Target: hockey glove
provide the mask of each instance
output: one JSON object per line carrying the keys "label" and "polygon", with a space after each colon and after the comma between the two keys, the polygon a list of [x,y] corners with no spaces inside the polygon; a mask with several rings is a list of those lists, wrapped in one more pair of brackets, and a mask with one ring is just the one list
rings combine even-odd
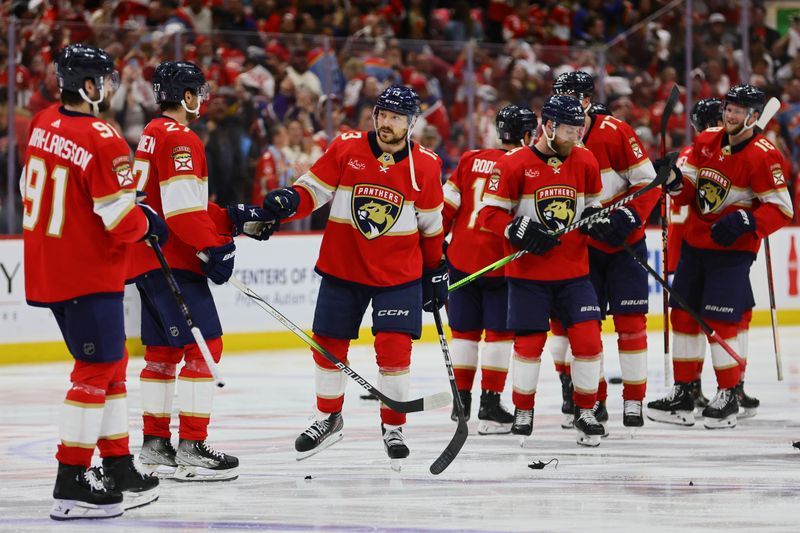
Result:
{"label": "hockey glove", "polygon": [[263,209],[267,212],[268,216],[281,220],[293,216],[296,212],[300,203],[300,195],[292,186],[274,190],[267,194],[263,202]]}
{"label": "hockey glove", "polygon": [[663,166],[667,165],[671,167],[670,173],[664,184],[664,186],[670,195],[677,195],[683,190],[683,177],[681,171],[676,164],[675,164],[678,156],[678,152],[671,152],[662,159],[658,159],[653,162],[654,167],[657,173],[658,173]]}
{"label": "hockey glove", "polygon": [[280,224],[278,219],[260,207],[255,205],[241,204],[235,204],[227,207],[228,215],[234,225],[233,236],[244,234],[256,240],[268,240],[271,235],[277,230]]}
{"label": "hockey glove", "polygon": [[506,228],[505,233],[510,243],[514,246],[520,249],[536,255],[543,255],[559,244],[561,243],[558,237],[549,232],[545,226],[533,220],[526,216],[522,216],[514,219]]}
{"label": "hockey glove", "polygon": [[712,239],[716,244],[726,247],[733,245],[738,238],[747,233],[756,231],[756,221],[752,213],[741,209],[723,216],[714,224],[711,227],[711,235]]}
{"label": "hockey glove", "polygon": [[591,224],[590,235],[596,240],[607,243],[608,245],[617,247],[622,245],[633,231],[641,226],[641,220],[636,211],[625,206],[622,206],[613,211],[607,218],[601,218],[601,222],[596,224]]}
{"label": "hockey glove", "polygon": [[141,240],[149,240],[149,237],[154,236],[162,248],[167,243],[169,231],[166,223],[149,205],[142,203],[136,204],[142,209],[148,221],[148,228]]}
{"label": "hockey glove", "polygon": [[201,262],[203,271],[211,281],[219,285],[224,284],[231,276],[233,272],[235,252],[235,243],[231,240],[230,242],[223,245],[206,249],[205,253],[208,257],[208,262]]}
{"label": "hockey glove", "polygon": [[[584,225],[579,228],[580,232],[591,237],[596,240],[602,240],[602,237],[606,234],[607,228],[606,228],[610,223],[608,214],[596,218],[589,223]],[[603,208],[600,207],[587,207],[582,212],[581,219],[585,219],[593,216]]]}
{"label": "hockey glove", "polygon": [[425,312],[433,312],[434,308],[438,309],[445,305],[448,297],[448,284],[449,276],[445,261],[442,261],[436,268],[424,270],[422,278],[423,303],[422,307]]}

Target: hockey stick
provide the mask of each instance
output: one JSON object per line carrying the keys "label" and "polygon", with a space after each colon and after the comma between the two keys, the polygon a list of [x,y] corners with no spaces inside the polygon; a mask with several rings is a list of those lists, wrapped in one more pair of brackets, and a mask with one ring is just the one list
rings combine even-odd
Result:
{"label": "hockey stick", "polygon": [[744,369],[747,363],[741,356],[734,351],[732,347],[713,330],[697,312],[690,308],[683,297],[678,293],[673,291],[666,281],[648,264],[646,260],[639,257],[631,247],[627,243],[623,243],[623,247],[634,259],[641,266],[642,266],[691,317],[701,328],[711,341],[715,341]]}
{"label": "hockey stick", "polygon": [[760,130],[764,130],[769,122],[780,109],[780,102],[776,97],[772,97],[766,104],[757,121],[756,125]]}
{"label": "hockey stick", "polygon": [[[665,386],[669,386],[669,374],[671,366],[669,335],[670,331],[668,297],[666,289],[662,288],[663,337],[664,355],[664,380]],[[668,227],[669,197],[665,186],[661,187],[661,226],[662,248],[662,272],[666,278],[668,274]],[[660,147],[660,156],[663,160],[666,155],[666,135],[668,122],[680,97],[678,86],[674,84],[661,116],[660,131],[661,138]]]}
{"label": "hockey stick", "polygon": [[409,413],[436,409],[451,404],[451,398],[449,393],[443,392],[422,398],[406,401],[394,400],[388,397],[318,343],[298,326],[292,322],[254,291],[233,276],[227,282],[247,296],[279,322],[307,344],[312,347],[363,388],[374,395],[389,408],[400,413]]}
{"label": "hockey stick", "polygon": [[468,428],[454,374],[453,366],[448,345],[446,339],[438,306],[434,305],[433,314],[445,363],[456,408],[457,417],[458,421],[455,433],[448,445],[430,467],[430,472],[435,475],[442,473],[451,463],[459,453],[466,441],[468,436]]}
{"label": "hockey stick", "polygon": [[[654,179],[643,187],[607,206],[597,211],[590,216],[582,218],[555,232],[554,236],[561,236],[583,226],[590,224],[601,218],[606,216],[611,212],[619,207],[628,203],[664,183],[668,177],[677,155],[670,158],[670,164],[662,167],[659,171]],[[522,250],[513,253],[485,267],[450,285],[448,290],[451,292],[479,278],[484,274],[501,268],[512,261],[528,252]]]}
{"label": "hockey stick", "polygon": [[773,343],[776,363],[777,381],[783,381],[782,361],[778,331],[777,313],[775,295],[769,238],[765,237],[764,241],[765,251],[765,258],[767,273],[768,286],[770,306]]}
{"label": "hockey stick", "polygon": [[195,324],[183,297],[182,293],[173,273],[164,256],[157,239],[153,236],[149,236],[148,241],[158,260],[172,292],[184,318],[196,342],[217,386],[221,388],[225,385],[219,373],[218,366],[214,360],[200,330]]}

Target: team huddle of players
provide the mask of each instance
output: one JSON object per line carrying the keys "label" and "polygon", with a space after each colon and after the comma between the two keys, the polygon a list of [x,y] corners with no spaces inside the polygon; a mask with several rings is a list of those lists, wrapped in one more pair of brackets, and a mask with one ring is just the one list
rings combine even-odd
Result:
{"label": "team huddle of players", "polygon": [[[158,478],[182,481],[223,481],[237,478],[238,458],[215,450],[207,442],[214,386],[212,375],[156,255],[161,252],[215,362],[223,351],[222,330],[207,281],[228,282],[234,267],[236,234],[266,241],[284,222],[304,217],[328,202],[332,205],[315,270],[322,276],[312,328],[315,342],[344,362],[370,303],[379,389],[393,400],[408,400],[412,341],[421,335],[422,312],[434,312],[448,303],[456,381],[467,418],[482,338],[479,433],[533,434],[536,389],[547,332],[551,330],[550,348],[563,388],[563,427],[576,429],[578,444],[596,447],[607,433],[600,320],[612,314],[622,369],[625,427],[642,426],[647,373],[647,275],[632,256],[646,256],[643,225],[659,199],[659,190],[651,189],[607,214],[601,209],[651,184],[658,168],[669,175],[664,185],[684,219],[682,235],[672,227],[670,241],[676,262],[673,288],[743,357],[753,299],[748,274],[762,238],[789,222],[792,214],[780,153],[753,127],[766,102],[762,91],[747,85],[734,86],[723,101],[701,101],[692,113],[698,136],[677,166],[671,157],[651,163],[630,126],[592,107],[593,79],[583,71],[560,75],[538,118],[530,109],[509,105],[496,115],[502,147],[467,152],[444,188],[439,181],[441,162],[435,153],[410,140],[420,110],[418,95],[409,87],[391,86],[378,97],[373,113],[374,131],[344,132],[294,185],[268,192],[262,204],[221,207],[208,200],[208,179],[203,143],[186,125],[197,119],[208,89],[200,68],[186,61],[167,61],[156,68],[152,88],[163,113],[145,127],[133,161],[118,131],[96,115],[107,108],[117,80],[112,58],[101,49],[71,44],[56,59],[62,101],[34,117],[21,182],[24,210],[26,297],[30,304],[51,309],[75,362],[61,420],[52,519],[113,517],[158,499]],[[676,305],[672,312],[675,386],[666,398],[649,403],[646,415],[653,420],[692,425],[695,405],[704,401],[698,385],[705,347],[701,329]],[[317,420],[295,439],[298,461],[315,454],[343,438],[342,410],[347,376],[314,348]],[[124,283],[135,283],[142,300],[142,334],[146,364],[140,375],[144,426],[140,466],[129,452],[125,376],[127,365],[122,300]],[[741,406],[749,415],[759,402],[743,393],[741,367],[713,341],[709,343],[719,391],[702,411],[706,427],[734,427]],[[381,435],[388,458],[398,462],[410,454],[403,428],[407,416],[381,405]],[[525,252],[505,267],[451,292],[447,284],[514,252]],[[499,403],[512,360],[514,415]],[[172,445],[170,425],[176,388],[179,414],[177,448]],[[90,466],[95,446],[99,449],[103,468]],[[573,222],[590,217],[580,230],[564,232]]]}

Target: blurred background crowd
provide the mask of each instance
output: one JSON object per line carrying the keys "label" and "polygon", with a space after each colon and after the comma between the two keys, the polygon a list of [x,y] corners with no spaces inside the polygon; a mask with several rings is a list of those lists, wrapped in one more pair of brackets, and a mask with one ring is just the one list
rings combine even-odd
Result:
{"label": "blurred background crowd", "polygon": [[[722,97],[730,86],[744,81],[756,85],[782,101],[782,110],[766,132],[793,165],[793,193],[800,168],[800,2],[733,2],[725,0],[595,0],[571,1],[486,0],[478,2],[404,0],[4,0],[0,46],[0,215],[0,233],[19,233],[16,186],[31,116],[59,99],[52,57],[67,43],[84,42],[103,47],[117,59],[121,82],[107,115],[134,150],[144,125],[158,113],[150,83],[155,66],[167,59],[187,59],[202,67],[213,93],[193,127],[206,145],[211,198],[221,204],[244,201],[259,203],[267,189],[290,184],[309,168],[334,136],[349,129],[370,130],[375,97],[389,84],[400,83],[416,88],[423,102],[423,116],[415,130],[415,139],[443,157],[443,181],[453,170],[466,149],[495,146],[494,118],[497,110],[509,103],[529,106],[537,113],[556,76],[565,70],[583,69],[597,77],[595,100],[605,103],[612,114],[632,125],[653,158],[658,156],[660,112],[674,82],[682,88],[682,101],[669,125],[668,145],[677,148],[692,139],[685,112],[697,98]],[[319,229],[325,225],[326,214],[322,211],[293,229]]]}

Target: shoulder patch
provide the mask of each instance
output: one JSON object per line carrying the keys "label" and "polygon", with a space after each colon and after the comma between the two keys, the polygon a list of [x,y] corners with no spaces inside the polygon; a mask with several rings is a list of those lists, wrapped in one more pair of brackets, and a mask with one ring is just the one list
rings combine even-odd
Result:
{"label": "shoulder patch", "polygon": [[171,156],[173,160],[175,171],[193,171],[193,163],[192,159],[191,148],[185,145],[181,145],[173,148]]}
{"label": "shoulder patch", "polygon": [[133,176],[131,169],[130,160],[128,156],[120,156],[112,160],[112,170],[116,176],[119,184],[123,188],[134,184]]}

